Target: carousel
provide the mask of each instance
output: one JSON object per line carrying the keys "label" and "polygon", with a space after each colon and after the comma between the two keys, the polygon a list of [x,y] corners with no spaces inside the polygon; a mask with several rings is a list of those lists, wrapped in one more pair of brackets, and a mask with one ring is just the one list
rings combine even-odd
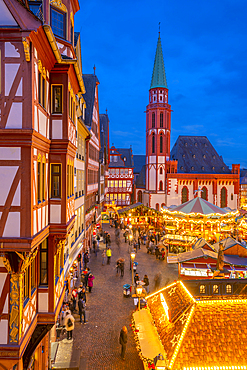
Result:
{"label": "carousel", "polygon": [[185,251],[189,251],[198,238],[203,237],[208,243],[216,242],[219,236],[226,237],[235,232],[236,226],[236,218],[240,212],[236,211],[232,211],[228,209],[223,209],[214,205],[200,197],[197,197],[189,201],[173,208],[162,210],[163,218],[163,228],[165,235],[162,242],[167,245],[169,249],[169,253],[180,253]]}

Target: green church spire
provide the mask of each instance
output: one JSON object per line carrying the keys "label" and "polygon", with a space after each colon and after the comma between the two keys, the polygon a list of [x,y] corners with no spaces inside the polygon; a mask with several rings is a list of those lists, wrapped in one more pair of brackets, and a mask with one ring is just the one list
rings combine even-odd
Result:
{"label": "green church spire", "polygon": [[160,33],[159,34],[157,45],[155,58],[153,71],[151,84],[150,89],[155,88],[163,87],[167,88],[167,84],[165,70],[163,55],[161,42]]}

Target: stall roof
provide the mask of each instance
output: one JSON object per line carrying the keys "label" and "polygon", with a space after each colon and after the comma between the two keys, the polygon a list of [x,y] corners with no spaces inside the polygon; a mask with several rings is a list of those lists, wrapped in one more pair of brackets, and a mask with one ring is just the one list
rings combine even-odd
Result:
{"label": "stall roof", "polygon": [[218,366],[222,368],[226,366],[247,366],[247,336],[242,334],[243,328],[247,327],[247,300],[229,296],[228,299],[224,299],[220,296],[216,298],[195,300],[180,280],[147,297],[147,303],[151,316],[150,320],[154,323],[166,353],[169,369],[176,370],[183,368],[202,368]]}
{"label": "stall roof", "polygon": [[217,253],[219,249],[219,244],[222,243],[224,247],[224,251],[225,251],[230,248],[236,245],[237,245],[245,249],[247,249],[247,247],[237,241],[233,238],[231,237],[226,237],[228,238],[224,239],[221,241],[214,244],[213,247],[216,251]]}
{"label": "stall roof", "polygon": [[204,238],[200,238],[192,245],[192,249],[194,250],[199,248],[203,248],[208,249],[214,251],[214,249]]}
{"label": "stall roof", "polygon": [[130,210],[137,208],[141,206],[145,209],[150,210],[157,212],[158,211],[154,209],[146,206],[143,203],[139,202],[137,203],[131,204],[130,206],[123,208],[119,210],[118,211],[119,214],[125,213],[129,211]]}
{"label": "stall roof", "polygon": [[188,214],[193,213],[198,213],[203,215],[218,214],[226,214],[230,212],[224,209],[217,206],[207,201],[200,197],[197,197],[176,207],[172,208],[172,213],[180,212]]}

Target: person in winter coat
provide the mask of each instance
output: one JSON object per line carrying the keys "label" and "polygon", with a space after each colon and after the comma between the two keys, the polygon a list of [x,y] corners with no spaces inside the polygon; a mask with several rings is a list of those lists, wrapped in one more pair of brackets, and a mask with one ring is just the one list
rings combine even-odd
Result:
{"label": "person in winter coat", "polygon": [[93,285],[93,280],[96,278],[90,273],[88,277],[88,282],[89,292],[91,292]]}
{"label": "person in winter coat", "polygon": [[125,360],[125,354],[128,337],[127,336],[127,327],[125,326],[124,325],[120,332],[120,335],[119,342],[121,346],[121,356],[122,360]]}
{"label": "person in winter coat", "polygon": [[136,287],[137,286],[137,282],[140,281],[140,278],[137,272],[134,277],[134,282]]}
{"label": "person in winter coat", "polygon": [[110,264],[111,256],[111,249],[108,247],[106,251],[107,260],[107,264]]}
{"label": "person in winter coat", "polygon": [[83,259],[84,265],[84,269],[88,268],[87,267],[87,265],[89,261],[89,256],[87,250],[84,254]]}
{"label": "person in winter coat", "polygon": [[149,280],[147,275],[145,273],[143,281],[145,283],[143,287],[144,287],[147,293],[149,293]]}
{"label": "person in winter coat", "polygon": [[71,297],[73,304],[73,311],[77,310],[76,309],[76,305],[77,295],[78,294],[76,288],[75,288],[72,290]]}
{"label": "person in winter coat", "polygon": [[67,310],[66,315],[66,316],[64,320],[64,324],[67,332],[67,338],[68,340],[72,340],[72,335],[74,327],[74,318],[69,310],[68,312]]}
{"label": "person in winter coat", "polygon": [[84,318],[84,324],[86,324],[86,319],[85,308],[86,304],[84,300],[81,298],[80,300],[79,298],[78,305],[80,318],[80,322],[82,325],[82,314]]}
{"label": "person in winter coat", "polygon": [[106,252],[105,248],[102,252],[102,265],[105,265],[106,257]]}

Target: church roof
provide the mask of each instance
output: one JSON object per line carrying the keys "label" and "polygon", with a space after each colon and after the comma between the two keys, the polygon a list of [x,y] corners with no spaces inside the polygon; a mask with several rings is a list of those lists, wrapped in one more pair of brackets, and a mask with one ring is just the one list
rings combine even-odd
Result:
{"label": "church roof", "polygon": [[179,281],[147,297],[147,303],[152,317],[152,321],[156,328],[165,351],[170,369],[192,368],[199,367],[202,369],[213,366],[223,369],[227,366],[232,369],[236,366],[242,366],[246,369],[247,361],[247,336],[241,334],[247,323],[247,300],[230,296],[224,300],[221,296],[208,299],[195,300],[181,281]]}
{"label": "church roof", "polygon": [[155,58],[153,70],[152,79],[150,89],[158,87],[162,87],[167,88],[167,84],[165,70],[163,55],[161,41],[160,35],[159,34],[157,45]]}
{"label": "church roof", "polygon": [[93,110],[94,102],[95,97],[96,83],[100,83],[99,82],[96,75],[92,74],[83,74],[83,80],[85,85],[86,93],[84,94],[84,98],[86,103],[85,120],[85,124],[89,127],[91,127]]}
{"label": "church roof", "polygon": [[142,168],[145,164],[146,160],[146,156],[144,155],[133,155],[134,165],[134,174],[139,174]]}
{"label": "church roof", "polygon": [[177,173],[206,173],[227,174],[231,172],[228,166],[224,163],[223,159],[216,151],[206,136],[179,136],[173,147],[171,151],[171,160],[178,160],[178,166]]}
{"label": "church roof", "polygon": [[135,185],[136,183],[136,188],[141,188],[145,189],[146,181],[146,166],[144,165],[141,169],[141,170],[136,180]]}

